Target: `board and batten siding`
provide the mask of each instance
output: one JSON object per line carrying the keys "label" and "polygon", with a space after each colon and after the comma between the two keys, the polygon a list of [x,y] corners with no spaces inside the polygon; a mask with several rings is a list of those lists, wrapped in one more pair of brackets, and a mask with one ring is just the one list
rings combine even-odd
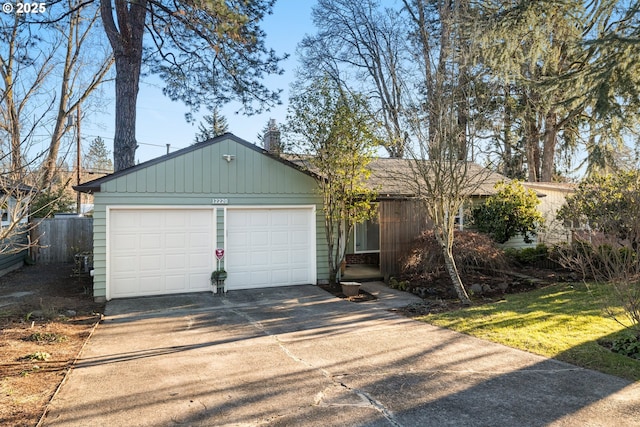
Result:
{"label": "board and batten siding", "polygon": [[380,270],[386,279],[400,274],[400,261],[409,251],[413,242],[428,226],[427,215],[421,201],[409,199],[410,200],[381,200],[379,204],[380,238]]}
{"label": "board and batten siding", "polygon": [[[327,253],[322,206],[315,180],[310,176],[277,160],[236,142],[231,139],[218,142],[144,167],[102,183],[100,192],[95,193],[94,224],[94,297],[98,300],[106,298],[107,245],[107,207],[124,206],[144,207],[149,206],[183,207],[198,206],[213,206],[214,199],[224,199],[228,203],[217,206],[216,226],[217,245],[221,247],[224,243],[224,207],[253,206],[316,206],[316,264],[318,280],[328,280]],[[228,163],[222,155],[231,155],[235,158]]]}
{"label": "board and batten siding", "polygon": [[[297,194],[308,191],[308,181],[314,179],[295,169],[231,140],[225,140],[202,148],[135,171],[107,182],[103,184],[102,192],[131,193],[151,194],[155,193],[190,194]],[[231,155],[235,158],[229,162],[223,159],[222,155]]]}

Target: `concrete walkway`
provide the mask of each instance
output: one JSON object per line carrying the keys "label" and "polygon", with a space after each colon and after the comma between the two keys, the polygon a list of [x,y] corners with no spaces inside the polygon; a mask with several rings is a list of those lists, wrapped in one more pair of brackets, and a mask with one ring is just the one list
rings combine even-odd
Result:
{"label": "concrete walkway", "polygon": [[637,426],[640,419],[640,385],[404,318],[385,310],[394,305],[391,292],[376,302],[352,303],[335,298],[314,285],[232,292],[226,297],[201,294],[109,301],[105,321],[99,326],[58,395],[54,398],[44,426],[255,426],[259,425],[334,426]]}

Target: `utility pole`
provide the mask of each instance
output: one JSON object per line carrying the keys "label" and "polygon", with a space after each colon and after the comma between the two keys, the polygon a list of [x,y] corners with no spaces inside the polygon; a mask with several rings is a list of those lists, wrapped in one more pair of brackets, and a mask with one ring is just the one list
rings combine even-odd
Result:
{"label": "utility pole", "polygon": [[[76,177],[77,185],[81,185],[81,133],[80,122],[81,124],[80,115],[81,117],[80,103],[78,103],[77,110],[76,127],[77,147],[76,170]],[[81,193],[79,190],[77,193],[77,214],[81,215],[82,211],[81,210]]]}

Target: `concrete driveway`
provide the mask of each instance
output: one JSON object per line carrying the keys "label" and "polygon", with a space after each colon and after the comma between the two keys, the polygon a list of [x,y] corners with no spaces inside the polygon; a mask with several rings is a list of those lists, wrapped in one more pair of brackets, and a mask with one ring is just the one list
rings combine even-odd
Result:
{"label": "concrete driveway", "polygon": [[386,295],[381,301],[356,304],[337,299],[315,286],[294,287],[230,292],[227,297],[199,294],[112,301],[107,304],[107,316],[88,343],[78,363],[51,404],[44,426],[249,426],[264,425],[347,426],[637,426],[640,421],[640,385],[397,316],[384,308],[406,302]]}

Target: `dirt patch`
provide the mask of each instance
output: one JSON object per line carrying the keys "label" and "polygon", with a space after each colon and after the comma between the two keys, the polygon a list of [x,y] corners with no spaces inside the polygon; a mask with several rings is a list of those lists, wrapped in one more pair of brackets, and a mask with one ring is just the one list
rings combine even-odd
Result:
{"label": "dirt patch", "polygon": [[48,403],[81,349],[94,326],[100,318],[104,305],[92,301],[92,279],[88,276],[73,277],[73,264],[30,265],[0,278],[0,426],[25,426],[37,424]]}
{"label": "dirt patch", "polygon": [[[503,299],[505,295],[526,292],[558,282],[571,280],[565,272],[553,270],[533,269],[521,269],[517,271],[508,271],[488,273],[479,271],[460,274],[474,305],[480,305],[495,302]],[[458,299],[451,283],[451,279],[445,274],[441,274],[429,280],[425,280],[405,283],[406,290],[422,297],[424,301],[412,304],[396,311],[409,317],[421,316],[433,313],[438,313],[466,308]]]}

